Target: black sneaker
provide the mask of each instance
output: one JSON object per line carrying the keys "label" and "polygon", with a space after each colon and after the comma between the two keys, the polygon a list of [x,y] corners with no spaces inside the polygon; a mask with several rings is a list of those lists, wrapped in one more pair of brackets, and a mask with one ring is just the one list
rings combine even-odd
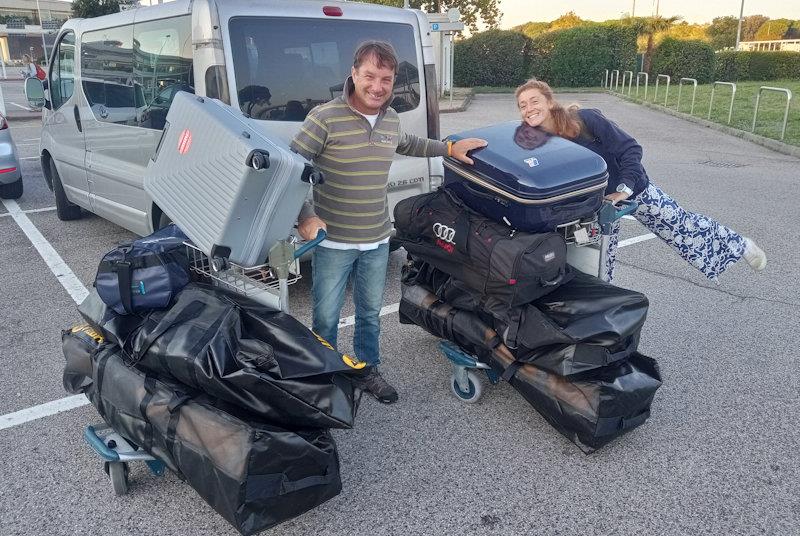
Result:
{"label": "black sneaker", "polygon": [[354,377],[354,384],[359,388],[375,397],[380,402],[386,404],[391,404],[397,402],[399,397],[396,389],[387,382],[378,371],[376,367],[369,367],[367,374]]}

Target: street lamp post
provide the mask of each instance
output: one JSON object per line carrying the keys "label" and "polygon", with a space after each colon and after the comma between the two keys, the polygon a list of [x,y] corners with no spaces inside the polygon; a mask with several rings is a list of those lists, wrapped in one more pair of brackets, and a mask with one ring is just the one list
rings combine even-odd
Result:
{"label": "street lamp post", "polygon": [[735,50],[739,50],[741,31],[743,14],[744,0],[741,0],[740,14],[739,17],[737,30],[736,43]]}
{"label": "street lamp post", "polygon": [[45,68],[48,63],[48,59],[45,38],[45,33],[43,25],[42,15],[39,0],[36,0],[37,6],[38,15],[40,24],[42,40],[43,54],[44,58],[44,62]]}

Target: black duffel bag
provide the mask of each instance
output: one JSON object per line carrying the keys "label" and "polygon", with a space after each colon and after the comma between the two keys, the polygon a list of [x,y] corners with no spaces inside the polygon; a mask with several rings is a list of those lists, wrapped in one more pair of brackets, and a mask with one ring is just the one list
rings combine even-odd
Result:
{"label": "black duffel bag", "polygon": [[555,233],[533,234],[520,232],[477,213],[468,208],[450,191],[441,188],[437,191],[408,198],[397,203],[394,212],[397,234],[395,238],[413,258],[427,262],[455,278],[471,289],[511,306],[525,304],[552,291],[572,277],[572,270],[566,263],[566,244],[563,237]]}
{"label": "black duffel bag", "polygon": [[128,314],[145,312],[154,309],[167,307],[175,296],[190,280],[189,261],[185,243],[188,239],[178,227],[172,224],[150,235],[119,245],[104,255],[98,267],[94,285],[101,299],[118,314]]}
{"label": "black duffel bag", "polygon": [[161,461],[169,468],[187,481],[208,504],[243,534],[253,534],[295,517],[336,496],[341,490],[338,456],[335,443],[328,430],[320,429],[291,430],[258,421],[235,406],[148,374],[126,364],[119,347],[108,344],[92,354],[92,381],[85,393],[105,421],[118,433]]}
{"label": "black duffel bag", "polygon": [[237,405],[258,417],[283,426],[300,427],[351,428],[354,422],[357,405],[350,373],[362,363],[333,349],[292,316],[276,311],[238,294],[213,287],[191,283],[183,290],[169,309],[153,311],[133,323],[131,315],[120,317],[89,298],[79,308],[85,319],[104,333],[110,341],[123,343],[127,362],[157,375],[173,378],[181,383]]}
{"label": "black duffel bag", "polygon": [[420,285],[433,292],[444,302],[453,307],[476,314],[496,331],[517,360],[530,363],[562,376],[567,376],[602,367],[627,358],[637,350],[641,332],[648,310],[648,300],[643,294],[606,283],[595,277],[576,271],[573,279],[552,292],[526,305],[510,308],[490,297],[483,297],[426,263],[414,262],[403,268],[403,282],[412,285]]}

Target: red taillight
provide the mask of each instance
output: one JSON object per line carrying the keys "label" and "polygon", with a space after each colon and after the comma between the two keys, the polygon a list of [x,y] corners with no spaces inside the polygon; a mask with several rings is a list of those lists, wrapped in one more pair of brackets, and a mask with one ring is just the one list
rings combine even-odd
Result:
{"label": "red taillight", "polygon": [[341,8],[334,6],[324,6],[323,9],[323,13],[327,16],[342,16],[343,14]]}
{"label": "red taillight", "polygon": [[10,168],[6,168],[0,169],[0,174],[5,173],[13,172],[17,170],[17,168],[16,167],[12,167]]}

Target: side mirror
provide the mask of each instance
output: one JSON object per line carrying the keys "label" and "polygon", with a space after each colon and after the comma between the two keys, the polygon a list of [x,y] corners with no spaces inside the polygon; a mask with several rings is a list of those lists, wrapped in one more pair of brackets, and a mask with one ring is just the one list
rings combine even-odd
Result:
{"label": "side mirror", "polygon": [[26,79],[24,87],[25,95],[29,105],[33,108],[41,108],[48,105],[45,95],[44,85],[43,85],[42,81],[37,78],[32,77]]}

